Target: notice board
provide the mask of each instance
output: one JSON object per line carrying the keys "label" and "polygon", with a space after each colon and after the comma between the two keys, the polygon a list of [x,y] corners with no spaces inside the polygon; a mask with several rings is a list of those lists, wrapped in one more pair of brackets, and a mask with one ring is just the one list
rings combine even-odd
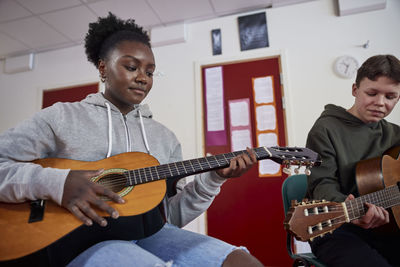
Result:
{"label": "notice board", "polygon": [[[286,146],[285,114],[283,104],[283,92],[281,82],[280,57],[272,57],[247,61],[235,62],[202,66],[203,114],[204,143],[205,153],[215,154],[228,153],[245,146],[256,147],[275,142],[278,146]],[[238,246],[246,246],[264,265],[275,266],[290,266],[292,261],[286,252],[286,233],[283,227],[284,216],[281,193],[282,182],[287,176],[283,174],[279,165],[266,165],[261,160],[257,165],[240,178],[229,179],[222,187],[221,191],[207,212],[207,234]]]}

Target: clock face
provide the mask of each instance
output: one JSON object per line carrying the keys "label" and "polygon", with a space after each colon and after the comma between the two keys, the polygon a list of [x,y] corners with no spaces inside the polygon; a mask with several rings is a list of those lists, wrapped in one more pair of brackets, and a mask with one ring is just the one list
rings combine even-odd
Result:
{"label": "clock face", "polygon": [[335,61],[334,65],[334,69],[337,75],[338,75],[343,78],[350,78],[354,77],[359,67],[359,65],[358,61],[354,57],[348,56],[341,56]]}

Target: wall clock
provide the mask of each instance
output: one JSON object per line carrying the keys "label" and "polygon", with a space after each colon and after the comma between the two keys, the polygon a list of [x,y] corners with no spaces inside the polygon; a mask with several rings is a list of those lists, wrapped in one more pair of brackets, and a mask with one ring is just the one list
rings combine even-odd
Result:
{"label": "wall clock", "polygon": [[354,77],[359,67],[359,63],[357,59],[351,56],[345,55],[337,58],[334,63],[334,70],[336,74],[340,77],[345,78],[350,78]]}

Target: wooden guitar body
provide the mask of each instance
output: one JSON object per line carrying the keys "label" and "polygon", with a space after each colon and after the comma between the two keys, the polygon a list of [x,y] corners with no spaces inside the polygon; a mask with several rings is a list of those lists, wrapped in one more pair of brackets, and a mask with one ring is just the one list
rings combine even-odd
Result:
{"label": "wooden guitar body", "polygon": [[[67,210],[51,201],[47,201],[43,221],[28,223],[30,212],[30,203],[27,202],[18,204],[0,203],[0,229],[2,242],[0,242],[0,261],[15,259],[34,252],[45,247],[69,233],[83,224]],[[50,158],[46,159],[42,159],[35,162],[45,167],[51,167],[63,169],[84,170],[94,170],[103,168],[108,171],[110,170],[118,173],[123,169],[136,169],[140,167],[159,165],[158,161],[153,157],[147,154],[139,152],[129,152],[94,162],[88,162],[65,159]],[[119,204],[109,201],[107,203],[117,210],[121,216],[132,216],[144,213],[158,205],[162,200],[166,191],[166,185],[165,180],[157,181],[134,186],[131,192],[124,196],[125,204]],[[96,211],[103,216],[108,217],[110,216],[104,212],[98,210]]]}
{"label": "wooden guitar body", "polygon": [[[98,214],[106,218],[109,224],[105,227],[101,227],[96,224],[90,227],[86,226],[66,209],[50,201],[46,201],[43,217],[33,222],[29,219],[31,214],[31,202],[11,204],[0,202],[0,236],[2,240],[0,244],[0,263],[11,260],[17,260],[22,257],[26,258],[39,250],[52,249],[56,246],[55,252],[63,250],[61,242],[68,243],[68,250],[72,251],[67,257],[71,259],[92,245],[105,240],[130,240],[142,238],[150,235],[161,229],[164,222],[162,215],[157,207],[163,199],[167,190],[166,178],[170,184],[180,178],[212,170],[228,167],[231,159],[243,153],[249,153],[245,151],[237,151],[224,154],[160,165],[156,159],[148,154],[139,152],[130,152],[121,154],[102,160],[91,162],[52,158],[42,159],[32,162],[42,166],[61,169],[84,170],[90,170],[105,169],[102,174],[91,180],[121,195],[125,199],[125,204],[117,204],[108,200],[108,204],[119,212],[120,217],[116,220],[110,219],[107,213],[97,210]],[[318,154],[306,148],[290,147],[260,147],[253,150],[258,160],[269,159],[286,166],[294,165],[303,166],[309,169],[321,162]],[[64,262],[56,265],[65,265]],[[135,224],[141,226],[135,228]]]}
{"label": "wooden guitar body", "polygon": [[[360,161],[357,165],[356,170],[356,181],[358,190],[361,196],[378,191],[395,184],[400,181],[400,163],[395,159],[400,160],[400,146],[392,148],[385,152],[383,156]],[[394,206],[389,209],[390,215],[390,223],[382,226],[375,230],[388,233],[395,231],[400,231],[400,206]]]}

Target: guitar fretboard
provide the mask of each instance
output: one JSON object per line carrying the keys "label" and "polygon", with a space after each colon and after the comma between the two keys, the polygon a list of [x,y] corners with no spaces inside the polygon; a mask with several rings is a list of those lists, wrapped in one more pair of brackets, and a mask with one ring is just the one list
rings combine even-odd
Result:
{"label": "guitar fretboard", "polygon": [[[125,186],[137,185],[158,180],[172,178],[178,178],[192,175],[216,169],[228,167],[232,158],[244,153],[248,154],[247,150],[243,150],[233,152],[194,159],[149,167],[126,171],[123,173],[127,181]],[[272,147],[259,147],[253,149],[257,160],[270,159],[280,164],[284,164],[288,166],[292,164],[305,167],[310,168],[316,165],[320,165],[321,161],[319,155],[313,151],[307,148],[291,147],[283,147],[276,146]]]}
{"label": "guitar fretboard", "polygon": [[[128,186],[136,185],[168,178],[190,176],[199,173],[221,168],[228,167],[231,159],[243,153],[248,153],[244,150],[229,153],[183,161],[149,167],[126,171],[123,173],[127,179]],[[257,160],[265,159],[271,157],[271,153],[264,147],[254,148]]]}
{"label": "guitar fretboard", "polygon": [[367,210],[365,206],[366,202],[382,207],[386,209],[400,204],[400,191],[398,185],[393,185],[381,190],[368,194],[364,195],[352,200],[345,201],[346,206],[348,213],[350,221],[351,220],[357,219],[361,217],[365,214]]}

